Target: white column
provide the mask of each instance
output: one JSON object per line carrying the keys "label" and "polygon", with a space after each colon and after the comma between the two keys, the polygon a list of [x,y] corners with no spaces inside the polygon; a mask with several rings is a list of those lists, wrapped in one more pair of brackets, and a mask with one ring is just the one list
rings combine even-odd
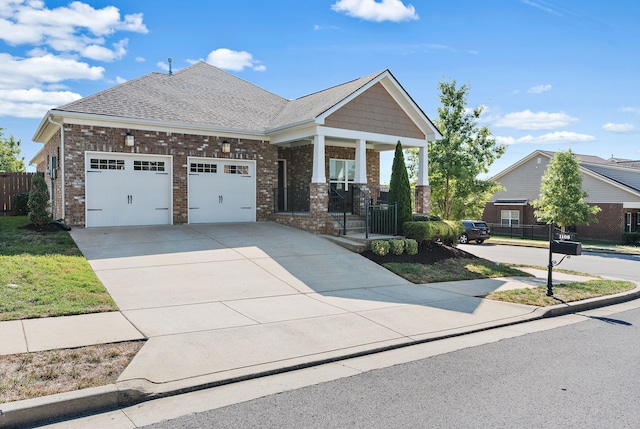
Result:
{"label": "white column", "polygon": [[354,183],[359,184],[367,184],[367,174],[366,151],[366,140],[362,139],[359,139],[356,144],[355,157],[355,174]]}
{"label": "white column", "polygon": [[417,186],[429,186],[428,171],[428,151],[427,147],[420,147],[419,150],[418,176],[417,181]]}
{"label": "white column", "polygon": [[326,183],[325,168],[325,135],[314,135],[313,159],[312,176],[311,183]]}

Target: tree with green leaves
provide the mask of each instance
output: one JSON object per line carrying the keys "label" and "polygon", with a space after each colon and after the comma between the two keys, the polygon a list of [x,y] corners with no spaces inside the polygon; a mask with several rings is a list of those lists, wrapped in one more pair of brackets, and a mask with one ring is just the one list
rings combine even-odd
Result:
{"label": "tree with green leaves", "polygon": [[471,110],[467,108],[468,85],[463,85],[458,88],[454,79],[452,82],[439,82],[441,107],[437,108],[438,116],[437,125],[443,136],[443,140],[428,141],[429,183],[431,187],[431,213],[447,220],[458,220],[466,218],[480,218],[484,209],[485,204],[493,194],[501,189],[499,183],[486,179],[480,179],[481,175],[487,173],[492,163],[503,155],[507,147],[497,143],[487,126],[478,126],[478,120],[484,109],[484,105]]}
{"label": "tree with green leaves", "polygon": [[21,141],[16,139],[11,134],[9,138],[5,138],[2,131],[4,129],[0,128],[0,172],[23,172],[26,170],[24,162],[24,158],[19,158],[21,151],[20,149]]}
{"label": "tree with green leaves", "polygon": [[551,224],[555,224],[563,228],[573,225],[586,224],[598,221],[593,216],[602,210],[597,206],[590,206],[586,201],[588,194],[582,187],[583,177],[580,171],[579,159],[570,150],[562,152],[557,152],[549,163],[542,179],[540,197],[531,203],[535,210],[534,214],[538,220]]}
{"label": "tree with green leaves", "polygon": [[36,225],[41,225],[48,223],[52,220],[51,214],[49,210],[49,192],[42,172],[37,172],[32,178],[33,189],[29,194],[28,205],[30,221]]}
{"label": "tree with green leaves", "polygon": [[399,140],[396,146],[395,153],[392,165],[392,171],[389,189],[388,200],[389,204],[397,204],[397,214],[398,227],[401,232],[404,222],[412,221],[412,209],[411,192],[406,165],[404,159],[401,142]]}

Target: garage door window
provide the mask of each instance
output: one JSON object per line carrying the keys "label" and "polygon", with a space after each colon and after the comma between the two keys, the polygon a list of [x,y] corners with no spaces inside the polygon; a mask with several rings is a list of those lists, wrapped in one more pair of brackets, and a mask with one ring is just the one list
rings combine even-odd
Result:
{"label": "garage door window", "polygon": [[224,165],[224,173],[229,174],[241,174],[248,175],[249,173],[249,166],[245,165]]}
{"label": "garage door window", "polygon": [[190,166],[190,172],[195,173],[217,173],[217,164],[203,163],[191,163]]}
{"label": "garage door window", "polygon": [[90,168],[100,170],[125,170],[124,160],[112,159],[90,159]]}
{"label": "garage door window", "polygon": [[139,171],[156,171],[165,172],[165,162],[161,161],[134,161],[134,170]]}

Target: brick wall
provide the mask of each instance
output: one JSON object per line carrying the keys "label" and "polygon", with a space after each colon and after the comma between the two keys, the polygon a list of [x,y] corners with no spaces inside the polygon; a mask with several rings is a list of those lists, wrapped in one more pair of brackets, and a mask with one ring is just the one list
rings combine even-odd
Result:
{"label": "brick wall", "polygon": [[[587,239],[591,239],[617,242],[621,241],[624,228],[624,212],[622,204],[599,203],[594,205],[600,206],[601,210],[595,217],[599,221],[584,225],[578,225],[575,230],[578,240]],[[501,210],[516,210],[520,211],[520,223],[523,225],[536,225],[538,222],[534,215],[535,210],[531,205],[521,206],[511,206],[505,205],[495,206],[492,202],[487,202],[485,208],[482,218],[485,222],[501,224]]]}
{"label": "brick wall", "polygon": [[[269,220],[273,213],[273,190],[277,185],[277,147],[264,141],[239,139],[189,134],[160,132],[151,130],[133,130],[75,125],[65,125],[65,147],[66,213],[65,222],[74,226],[82,226],[85,222],[85,152],[89,151],[170,155],[173,159],[173,223],[187,223],[188,218],[187,173],[187,157],[191,156],[251,160],[256,161],[256,220]],[[54,153],[59,145],[59,133],[44,146],[47,154]],[[125,147],[124,138],[128,131],[133,134],[136,142],[134,147]],[[225,154],[221,152],[221,143],[226,140],[231,143],[231,153]]]}

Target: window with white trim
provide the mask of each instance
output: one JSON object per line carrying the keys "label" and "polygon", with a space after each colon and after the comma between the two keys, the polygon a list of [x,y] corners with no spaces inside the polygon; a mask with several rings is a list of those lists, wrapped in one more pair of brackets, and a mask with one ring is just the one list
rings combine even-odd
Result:
{"label": "window with white trim", "polygon": [[205,163],[190,163],[190,172],[193,173],[217,173],[217,164]]}
{"label": "window with white trim", "polygon": [[231,165],[228,164],[224,165],[224,173],[229,174],[235,174],[248,175],[249,173],[249,166],[245,165]]}
{"label": "window with white trim", "polygon": [[625,215],[625,225],[624,232],[630,232],[632,231],[631,226],[632,228],[632,213],[630,212],[626,212]]}
{"label": "window with white trim", "polygon": [[330,183],[334,185],[336,189],[343,190],[348,190],[349,184],[354,182],[355,176],[355,160],[330,159]]}
{"label": "window with white trim", "polygon": [[134,160],[134,170],[139,171],[158,171],[162,172],[165,171],[165,162],[161,161],[146,161]]}
{"label": "window with white trim", "polygon": [[125,164],[124,160],[118,159],[90,159],[90,169],[107,170],[125,170]]}
{"label": "window with white trim", "polygon": [[519,210],[501,210],[501,226],[515,226],[515,227],[519,226],[520,214]]}

